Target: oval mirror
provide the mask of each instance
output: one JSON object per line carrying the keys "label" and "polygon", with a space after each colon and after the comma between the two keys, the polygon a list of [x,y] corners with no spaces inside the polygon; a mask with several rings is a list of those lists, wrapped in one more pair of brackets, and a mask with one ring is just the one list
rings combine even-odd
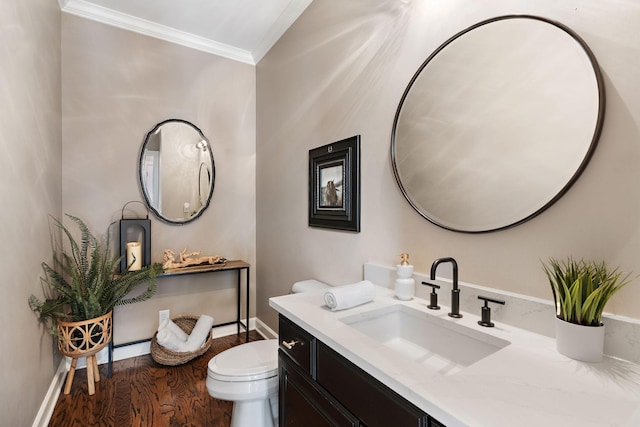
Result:
{"label": "oval mirror", "polygon": [[209,142],[200,129],[188,121],[177,119],[171,119],[159,123],[147,134],[141,150],[139,166],[139,179],[143,194],[148,207],[159,219],[172,224],[184,224],[192,221],[199,217],[209,205],[213,192],[215,180],[215,169],[212,151]]}
{"label": "oval mirror", "polygon": [[395,116],[391,141],[391,154],[394,173],[401,190],[413,208],[429,221],[448,230],[473,233],[500,230],[529,220],[557,201],[575,181],[586,166],[594,150],[601,131],[605,104],[603,79],[593,54],[581,38],[564,25],[537,16],[511,15],[483,21],[460,32],[445,42],[422,64],[404,92]]}

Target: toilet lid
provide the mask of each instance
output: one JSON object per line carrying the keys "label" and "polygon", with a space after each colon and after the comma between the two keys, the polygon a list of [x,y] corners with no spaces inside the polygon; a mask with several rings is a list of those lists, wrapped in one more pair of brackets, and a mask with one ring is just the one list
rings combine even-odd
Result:
{"label": "toilet lid", "polygon": [[278,342],[276,339],[255,341],[237,346],[222,352],[211,359],[208,364],[208,373],[209,377],[222,381],[249,381],[273,377],[277,375],[278,364],[277,355]]}

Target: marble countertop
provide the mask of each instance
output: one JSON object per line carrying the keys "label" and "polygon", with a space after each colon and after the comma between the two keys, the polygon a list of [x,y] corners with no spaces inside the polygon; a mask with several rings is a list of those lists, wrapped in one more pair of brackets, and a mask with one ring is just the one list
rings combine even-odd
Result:
{"label": "marble countertop", "polygon": [[[602,362],[593,364],[575,361],[556,352],[554,339],[497,322],[495,328],[486,328],[478,325],[479,316],[464,312],[461,319],[447,317],[448,306],[436,311],[427,309],[428,301],[416,298],[410,301],[401,301],[394,297],[393,290],[376,285],[376,297],[374,301],[347,310],[332,312],[324,304],[322,291],[276,297],[270,299],[270,306],[294,322],[368,373],[429,414],[449,427],[470,426],[474,427],[593,426],[640,426],[640,365],[607,356]],[[451,375],[438,374],[392,350],[341,321],[345,317],[396,304],[404,305],[450,322],[454,322],[510,342],[508,346]]]}

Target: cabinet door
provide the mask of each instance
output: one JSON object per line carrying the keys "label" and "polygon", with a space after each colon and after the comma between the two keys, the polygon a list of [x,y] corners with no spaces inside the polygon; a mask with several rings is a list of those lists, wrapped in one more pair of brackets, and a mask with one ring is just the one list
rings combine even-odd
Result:
{"label": "cabinet door", "polygon": [[301,372],[299,368],[279,349],[280,388],[279,393],[279,427],[355,427],[359,425],[357,419],[347,411],[337,402],[311,381],[310,377]]}
{"label": "cabinet door", "polygon": [[315,340],[313,336],[280,314],[279,319],[279,328],[280,350],[284,352],[294,362],[299,366],[309,375],[313,375],[314,364],[313,366],[314,346]]}
{"label": "cabinet door", "polygon": [[358,417],[362,423],[370,427],[427,427],[427,414],[375,379],[321,342],[317,341],[317,382],[350,411]]}

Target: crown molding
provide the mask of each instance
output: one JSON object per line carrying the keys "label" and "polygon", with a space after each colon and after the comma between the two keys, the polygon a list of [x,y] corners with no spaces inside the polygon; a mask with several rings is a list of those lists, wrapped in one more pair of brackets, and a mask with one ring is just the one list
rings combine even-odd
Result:
{"label": "crown molding", "polygon": [[[58,0],[62,11],[68,13],[116,27],[167,41],[234,60],[252,65],[257,62],[251,52],[237,48],[202,37],[116,11],[81,0]],[[286,31],[286,27],[282,32]]]}
{"label": "crown molding", "polygon": [[271,48],[297,19],[312,2],[314,0],[300,0],[296,1],[291,1],[270,29],[261,42],[252,53],[254,59],[256,64],[266,55]]}

